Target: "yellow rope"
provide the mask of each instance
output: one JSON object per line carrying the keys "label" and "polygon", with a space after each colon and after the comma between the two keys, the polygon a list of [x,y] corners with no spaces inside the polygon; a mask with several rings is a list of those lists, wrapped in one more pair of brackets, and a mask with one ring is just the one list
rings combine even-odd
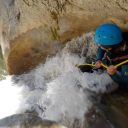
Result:
{"label": "yellow rope", "polygon": [[[95,67],[95,64],[79,64],[81,65],[76,65],[77,67],[84,66],[90,66]],[[101,65],[105,68],[107,69],[108,67],[102,63]]]}
{"label": "yellow rope", "polygon": [[94,67],[96,65],[92,64],[79,64],[81,65],[76,65],[77,67],[84,66],[90,66]]}
{"label": "yellow rope", "polygon": [[128,63],[128,60],[126,60],[114,66],[117,68],[122,65],[126,63]]}
{"label": "yellow rope", "polygon": [[109,67],[107,66],[102,63],[101,62],[101,66],[107,69]]}
{"label": "yellow rope", "polygon": [[[81,65],[76,65],[77,67],[84,66],[90,66],[95,67],[95,64],[79,64]],[[122,65],[126,63],[128,63],[128,60],[126,60],[114,66],[117,68]],[[105,65],[106,64],[101,63],[101,66],[107,69],[109,67]]]}

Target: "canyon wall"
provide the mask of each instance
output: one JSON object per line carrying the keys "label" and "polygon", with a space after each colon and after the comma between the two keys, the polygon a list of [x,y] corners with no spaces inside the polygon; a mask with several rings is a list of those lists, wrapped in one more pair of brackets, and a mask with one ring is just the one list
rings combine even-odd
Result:
{"label": "canyon wall", "polygon": [[108,22],[116,23],[124,30],[128,30],[128,20],[127,16],[128,10],[128,0],[5,0],[0,0],[0,42],[2,50],[3,56],[4,56],[8,71],[11,74],[21,74],[31,69],[37,65],[42,61],[44,61],[48,55],[56,53],[58,48],[62,48],[65,44],[68,41],[87,32],[94,31],[97,26],[103,23]]}

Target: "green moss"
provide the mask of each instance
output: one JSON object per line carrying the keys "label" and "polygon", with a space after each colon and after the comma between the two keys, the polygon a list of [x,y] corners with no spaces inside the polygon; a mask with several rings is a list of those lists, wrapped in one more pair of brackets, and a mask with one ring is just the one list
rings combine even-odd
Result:
{"label": "green moss", "polygon": [[52,35],[54,40],[59,40],[60,38],[57,31],[57,28],[55,28],[51,27],[50,30],[51,28]]}
{"label": "green moss", "polygon": [[0,51],[0,80],[4,79],[7,74],[5,63],[2,55],[1,48]]}

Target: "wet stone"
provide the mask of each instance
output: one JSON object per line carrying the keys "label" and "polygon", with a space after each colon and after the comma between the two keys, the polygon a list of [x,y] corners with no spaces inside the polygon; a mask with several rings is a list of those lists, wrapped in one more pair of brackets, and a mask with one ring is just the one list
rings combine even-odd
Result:
{"label": "wet stone", "polygon": [[119,88],[118,90],[110,94],[104,95],[102,101],[103,108],[104,110],[106,115],[110,121],[114,124],[116,128],[128,128],[128,92],[127,94],[128,90],[127,88],[121,89],[123,88]]}
{"label": "wet stone", "polygon": [[26,113],[24,114],[17,114],[4,118],[0,120],[0,128],[67,128],[53,121],[47,120],[43,120],[39,117],[35,115]]}

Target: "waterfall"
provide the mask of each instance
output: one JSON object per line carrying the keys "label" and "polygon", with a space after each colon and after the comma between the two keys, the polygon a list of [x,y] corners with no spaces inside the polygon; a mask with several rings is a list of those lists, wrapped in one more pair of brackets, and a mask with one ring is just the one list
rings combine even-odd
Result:
{"label": "waterfall", "polygon": [[[92,100],[89,98],[92,93],[96,94],[109,92],[116,87],[110,77],[105,72],[101,74],[96,72],[92,73],[83,73],[74,65],[84,63],[85,59],[84,57],[80,57],[79,53],[72,53],[67,50],[63,50],[59,53],[58,53],[53,57],[47,58],[46,62],[37,66],[36,68],[29,72],[21,75],[13,76],[7,76],[5,80],[0,81],[0,94],[1,102],[2,106],[0,106],[0,118],[1,118],[17,113],[24,113],[26,112],[31,113],[36,112],[42,119],[46,119],[55,121],[61,123],[69,128],[73,128],[76,121],[79,128],[84,127],[85,119],[85,115],[92,106],[94,105]],[[73,49],[72,48],[69,42],[65,48]],[[78,41],[74,40],[71,42],[80,44],[80,37]]]}

